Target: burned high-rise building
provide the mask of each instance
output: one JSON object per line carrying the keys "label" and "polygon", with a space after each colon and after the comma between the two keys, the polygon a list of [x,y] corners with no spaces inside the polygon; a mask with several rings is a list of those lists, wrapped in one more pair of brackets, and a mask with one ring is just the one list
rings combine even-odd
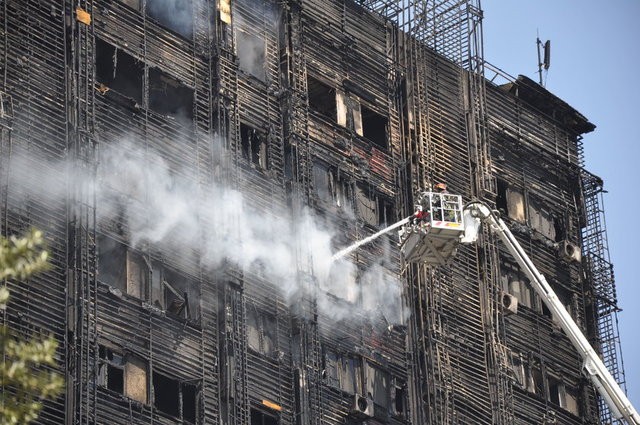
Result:
{"label": "burned high-rise building", "polygon": [[415,195],[441,182],[466,201],[480,199],[498,210],[617,380],[624,381],[619,359],[615,287],[607,250],[601,199],[602,180],[585,170],[581,136],[596,128],[582,114],[527,77],[486,79],[493,68],[483,60],[480,1],[224,0],[3,0],[2,5],[2,84],[0,88],[0,213],[3,235],[20,233],[33,225],[46,233],[52,268],[24,282],[8,282],[13,297],[2,318],[20,334],[52,333],[59,342],[57,371],[67,379],[63,396],[45,403],[39,424],[224,424],[228,425],[449,424],[564,424],[609,423],[612,414],[582,373],[582,359],[497,237],[483,228],[478,244],[458,247],[455,257],[441,265],[407,263],[401,256],[394,231],[352,251],[345,262],[331,259],[334,252],[414,213]]}

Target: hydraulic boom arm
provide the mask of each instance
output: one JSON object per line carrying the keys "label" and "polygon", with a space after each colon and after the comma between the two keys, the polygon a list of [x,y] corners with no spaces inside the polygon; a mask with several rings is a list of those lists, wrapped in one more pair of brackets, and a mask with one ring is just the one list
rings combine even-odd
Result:
{"label": "hydraulic boom arm", "polygon": [[496,216],[492,210],[483,203],[479,202],[472,202],[465,209],[471,216],[489,224],[492,231],[497,234],[522,268],[529,279],[533,288],[543,301],[582,357],[583,361],[584,372],[607,403],[616,419],[625,419],[628,424],[635,425],[640,425],[640,417],[623,391],[609,372],[599,357],[544,277],[537,269],[502,219]]}

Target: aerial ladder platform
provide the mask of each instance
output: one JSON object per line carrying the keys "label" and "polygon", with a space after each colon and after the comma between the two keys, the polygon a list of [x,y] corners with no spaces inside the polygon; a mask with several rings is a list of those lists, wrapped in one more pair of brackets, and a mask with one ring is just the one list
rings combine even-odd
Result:
{"label": "aerial ladder platform", "polygon": [[418,198],[417,212],[409,218],[399,232],[400,250],[405,261],[412,263],[420,263],[437,266],[452,262],[459,245],[473,243],[477,240],[478,230],[482,223],[487,224],[492,232],[497,234],[529,279],[531,286],[545,304],[580,355],[583,361],[583,372],[592,383],[609,407],[613,416],[618,420],[622,420],[631,425],[640,425],[640,417],[628,398],[606,367],[544,277],[538,270],[503,220],[484,203],[477,201],[471,202],[463,208],[461,196],[434,192],[423,192]]}
{"label": "aerial ladder platform", "polygon": [[461,239],[465,233],[463,219],[463,210],[462,197],[458,195],[434,192],[423,192],[418,198],[415,214],[409,218],[409,222],[399,230],[400,250],[406,262],[422,262],[434,265],[444,265],[454,256]]}

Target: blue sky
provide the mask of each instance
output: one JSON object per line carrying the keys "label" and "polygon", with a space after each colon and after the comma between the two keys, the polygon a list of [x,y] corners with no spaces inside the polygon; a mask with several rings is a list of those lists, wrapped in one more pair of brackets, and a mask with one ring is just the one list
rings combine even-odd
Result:
{"label": "blue sky", "polygon": [[640,232],[634,230],[639,220],[633,215],[639,211],[640,155],[640,85],[637,74],[640,70],[640,2],[633,0],[594,1],[549,0],[502,2],[485,0],[482,4],[484,12],[484,55],[486,60],[514,76],[523,73],[538,82],[536,43],[536,31],[542,40],[551,40],[551,65],[546,77],[546,87],[579,111],[598,127],[584,137],[586,152],[587,168],[604,179],[606,194],[604,200],[610,253],[614,268],[619,305],[624,311],[618,314],[628,393],[636,410],[640,409],[640,289],[635,267],[640,265],[637,255]]}

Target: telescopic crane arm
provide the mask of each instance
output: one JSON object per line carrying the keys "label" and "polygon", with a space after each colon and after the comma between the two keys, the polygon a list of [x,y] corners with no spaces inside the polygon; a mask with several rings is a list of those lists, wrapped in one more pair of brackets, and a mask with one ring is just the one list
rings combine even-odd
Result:
{"label": "telescopic crane arm", "polygon": [[623,391],[608,370],[546,280],[544,276],[539,272],[507,226],[488,206],[480,202],[472,202],[465,207],[465,220],[469,216],[489,224],[491,230],[499,236],[529,279],[534,290],[543,301],[582,357],[584,372],[607,403],[616,419],[624,419],[629,425],[640,425],[640,417]]}

